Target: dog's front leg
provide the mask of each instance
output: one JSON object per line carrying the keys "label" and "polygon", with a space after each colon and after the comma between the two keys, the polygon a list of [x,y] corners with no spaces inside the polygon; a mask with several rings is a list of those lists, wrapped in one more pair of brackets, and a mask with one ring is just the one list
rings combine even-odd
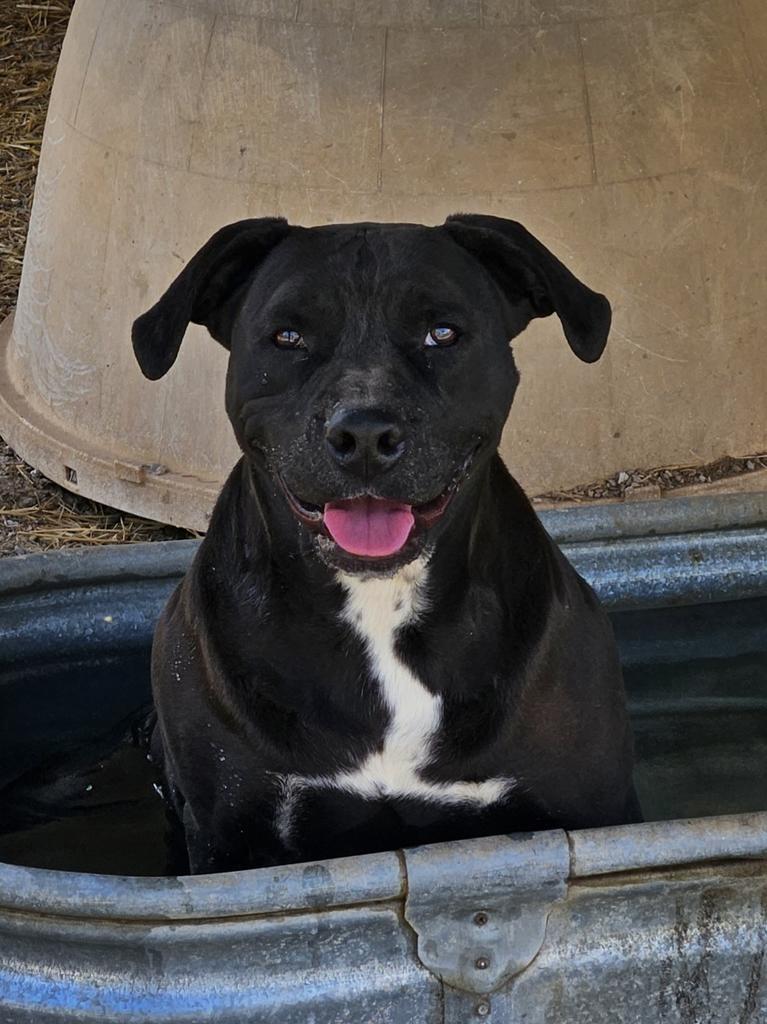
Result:
{"label": "dog's front leg", "polygon": [[189,864],[190,874],[201,874],[237,870],[246,865],[245,851],[235,837],[222,834],[209,824],[201,824],[188,802],[182,811],[182,822]]}
{"label": "dog's front leg", "polygon": [[285,861],[285,853],[276,841],[267,819],[257,808],[249,809],[246,816],[241,810],[235,817],[218,815],[203,821],[188,802],[183,808],[181,818],[189,865],[189,872],[194,875],[269,866]]}

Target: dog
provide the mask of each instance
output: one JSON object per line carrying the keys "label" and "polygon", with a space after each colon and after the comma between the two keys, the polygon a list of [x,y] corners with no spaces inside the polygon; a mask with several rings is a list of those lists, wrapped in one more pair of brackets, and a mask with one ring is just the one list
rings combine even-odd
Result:
{"label": "dog", "polygon": [[300,227],[279,218],[249,219],[222,228],[199,250],[155,305],[136,320],[131,337],[143,375],[158,380],[172,367],[189,322],[200,324],[229,351],[225,406],[243,455],[225,484],[194,562],[160,618],[153,647],[152,680],[157,722],[151,742],[167,801],[181,827],[192,874],[335,857],[514,831],[611,825],[639,820],[640,810],[632,783],[632,742],[619,661],[610,623],[594,594],[556,548],[496,451],[519,380],[509,342],[534,318],[556,314],[573,353],[588,363],[600,358],[612,317],[608,300],[584,285],[521,224],[492,216],[456,214],[439,226],[372,223]]}

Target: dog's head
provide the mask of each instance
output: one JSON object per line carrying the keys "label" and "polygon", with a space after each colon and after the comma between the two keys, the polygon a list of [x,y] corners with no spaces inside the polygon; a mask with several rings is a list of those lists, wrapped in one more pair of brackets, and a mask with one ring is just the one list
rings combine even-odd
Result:
{"label": "dog's head", "polygon": [[244,455],[274,481],[287,508],[316,543],[316,550],[332,565],[352,571],[390,571],[414,558],[445,529],[497,447],[518,381],[509,343],[534,318],[557,314],[572,351],[585,362],[599,359],[611,324],[608,301],[579,282],[544,246],[517,223],[492,216],[455,215],[438,228],[404,224],[357,224],[302,228],[271,218],[241,221],[219,230],[197,253],[157,303],[134,323],[132,344],[141,369],[150,380],[162,377],[173,365],[189,322],[202,324],[230,353],[225,404]]}

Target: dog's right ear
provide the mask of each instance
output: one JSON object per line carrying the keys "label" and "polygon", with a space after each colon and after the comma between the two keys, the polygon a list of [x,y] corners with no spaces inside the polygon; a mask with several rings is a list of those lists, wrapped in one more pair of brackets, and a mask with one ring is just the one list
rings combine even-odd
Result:
{"label": "dog's right ear", "polygon": [[163,376],[175,362],[185,332],[190,322],[204,325],[215,340],[228,348],[234,302],[260,262],[291,230],[284,218],[260,218],[244,220],[225,226],[215,233],[187,264],[157,303],[134,322],[132,330],[133,350],[143,374],[153,381]]}
{"label": "dog's right ear", "polygon": [[456,214],[447,218],[444,226],[456,242],[472,254],[493,277],[503,293],[514,302],[525,301],[529,319],[557,314],[570,347],[581,360],[591,363],[599,359],[605,347],[611,323],[611,307],[605,296],[588,288],[537,239],[520,224],[514,221],[490,215]]}

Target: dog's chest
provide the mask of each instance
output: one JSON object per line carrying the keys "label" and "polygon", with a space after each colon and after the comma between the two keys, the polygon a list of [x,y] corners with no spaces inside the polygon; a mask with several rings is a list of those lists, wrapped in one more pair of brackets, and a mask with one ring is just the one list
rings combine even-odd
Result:
{"label": "dog's chest", "polygon": [[390,716],[381,747],[354,770],[338,774],[335,781],[339,788],[355,791],[367,797],[431,795],[430,784],[422,779],[419,771],[428,763],[433,740],[439,731],[442,719],[442,698],[429,691],[397,654],[396,647],[399,631],[406,625],[417,621],[427,603],[427,571],[421,562],[415,562],[390,579],[361,579],[351,576],[339,577],[347,595],[344,618],[363,642],[371,674],[380,689],[380,698]]}
{"label": "dog's chest", "polygon": [[337,791],[370,800],[393,799],[417,799],[449,805],[463,804],[481,808],[496,803],[513,787],[513,780],[507,777],[497,777],[478,782],[460,780],[435,782],[424,777],[424,770],[431,760],[442,726],[443,713],[442,698],[432,693],[397,655],[398,632],[406,625],[416,623],[428,604],[427,568],[417,561],[392,578],[363,580],[353,576],[338,577],[347,594],[343,617],[364,644],[371,675],[379,688],[380,697],[388,713],[388,721],[380,746],[354,767],[323,776],[285,775],[280,777],[281,789],[276,818],[277,831],[286,843],[290,843],[301,801],[313,791]]}

